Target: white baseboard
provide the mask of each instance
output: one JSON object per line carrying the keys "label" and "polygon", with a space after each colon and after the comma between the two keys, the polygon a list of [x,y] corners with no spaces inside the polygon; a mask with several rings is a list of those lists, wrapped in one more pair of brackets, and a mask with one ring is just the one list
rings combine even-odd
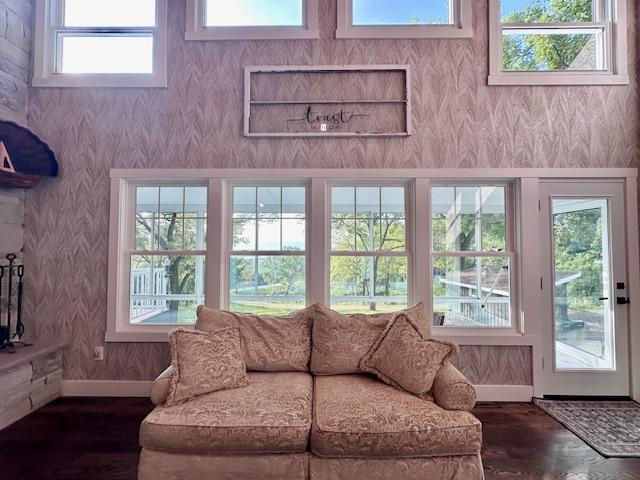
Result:
{"label": "white baseboard", "polygon": [[151,389],[152,381],[87,381],[65,380],[62,387],[62,396],[69,397],[149,397]]}
{"label": "white baseboard", "polygon": [[478,401],[489,402],[530,402],[534,395],[533,386],[527,385],[478,385],[474,387],[476,391]]}
{"label": "white baseboard", "polygon": [[[71,397],[149,397],[152,381],[84,381],[64,380],[62,390],[62,396]],[[533,387],[516,385],[479,385],[475,387],[479,401],[508,402],[530,402],[533,395]]]}

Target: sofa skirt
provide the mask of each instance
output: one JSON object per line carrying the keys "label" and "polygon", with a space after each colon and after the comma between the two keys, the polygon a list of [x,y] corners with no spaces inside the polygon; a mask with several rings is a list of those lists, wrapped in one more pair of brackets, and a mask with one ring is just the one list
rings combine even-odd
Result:
{"label": "sofa skirt", "polygon": [[310,455],[310,480],[386,480],[390,479],[399,480],[484,480],[484,475],[481,457],[477,454],[473,455],[432,457],[424,458],[390,458],[386,459],[366,458],[329,458]]}
{"label": "sofa skirt", "polygon": [[138,480],[325,480],[468,480],[485,480],[480,455],[471,455],[417,458],[389,458],[385,459],[367,458],[331,458],[317,457],[309,453],[242,455],[208,455],[169,453],[144,448],[141,453],[138,472]]}
{"label": "sofa skirt", "polygon": [[242,480],[246,479],[277,480],[287,479],[296,480],[308,480],[309,462],[309,453],[283,454],[233,455],[211,455],[185,454],[162,452],[143,448],[141,452],[138,473],[138,480]]}

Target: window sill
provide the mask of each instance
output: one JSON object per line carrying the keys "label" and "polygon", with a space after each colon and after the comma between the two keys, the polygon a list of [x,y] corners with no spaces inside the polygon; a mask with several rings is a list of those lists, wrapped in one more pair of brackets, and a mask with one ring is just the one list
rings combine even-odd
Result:
{"label": "window sill", "polygon": [[494,75],[489,75],[488,80],[488,86],[567,86],[590,85],[594,86],[601,85],[627,85],[630,83],[628,75],[622,75],[603,73],[501,73]]}
{"label": "window sill", "polygon": [[195,328],[194,325],[182,324],[176,325],[155,325],[135,326],[131,325],[126,329],[112,331],[108,329],[105,335],[105,341],[108,343],[164,343],[168,342],[168,336],[170,332],[178,328],[189,329]]}
{"label": "window sill", "polygon": [[186,31],[185,36],[185,41],[197,41],[242,40],[315,40],[319,39],[319,30],[296,27],[210,27]]}
{"label": "window sill", "polygon": [[46,77],[34,76],[32,80],[32,87],[37,88],[167,88],[167,75],[126,74],[55,74]]}
{"label": "window sill", "polygon": [[453,328],[439,327],[432,327],[432,334],[434,338],[441,338],[449,340],[459,345],[494,346],[541,346],[542,337],[538,335],[524,335],[513,330],[505,331],[504,329],[485,332],[479,331],[457,331]]}
{"label": "window sill", "polygon": [[473,38],[474,34],[473,28],[462,28],[454,25],[448,26],[416,26],[406,25],[404,26],[354,26],[341,29],[337,29],[335,35],[337,39],[418,39],[441,38],[453,38],[468,39]]}

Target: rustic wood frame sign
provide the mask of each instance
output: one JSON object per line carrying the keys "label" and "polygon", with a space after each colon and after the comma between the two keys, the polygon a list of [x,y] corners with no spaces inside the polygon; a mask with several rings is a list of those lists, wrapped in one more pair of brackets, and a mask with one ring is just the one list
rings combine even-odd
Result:
{"label": "rustic wood frame sign", "polygon": [[410,69],[408,65],[338,65],[332,66],[249,66],[245,67],[244,135],[248,137],[402,137],[411,135],[411,102]]}

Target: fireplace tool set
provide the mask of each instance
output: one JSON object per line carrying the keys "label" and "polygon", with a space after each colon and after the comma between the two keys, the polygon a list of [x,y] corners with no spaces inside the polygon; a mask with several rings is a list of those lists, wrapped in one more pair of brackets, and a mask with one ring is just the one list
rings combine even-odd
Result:
{"label": "fireplace tool set", "polygon": [[[31,346],[20,340],[24,333],[24,326],[22,322],[22,308],[23,286],[24,266],[16,263],[16,254],[10,254],[5,257],[9,261],[8,265],[0,265],[0,351],[5,351],[9,353],[15,353],[15,345]],[[12,321],[15,313],[15,328],[12,328]]]}

